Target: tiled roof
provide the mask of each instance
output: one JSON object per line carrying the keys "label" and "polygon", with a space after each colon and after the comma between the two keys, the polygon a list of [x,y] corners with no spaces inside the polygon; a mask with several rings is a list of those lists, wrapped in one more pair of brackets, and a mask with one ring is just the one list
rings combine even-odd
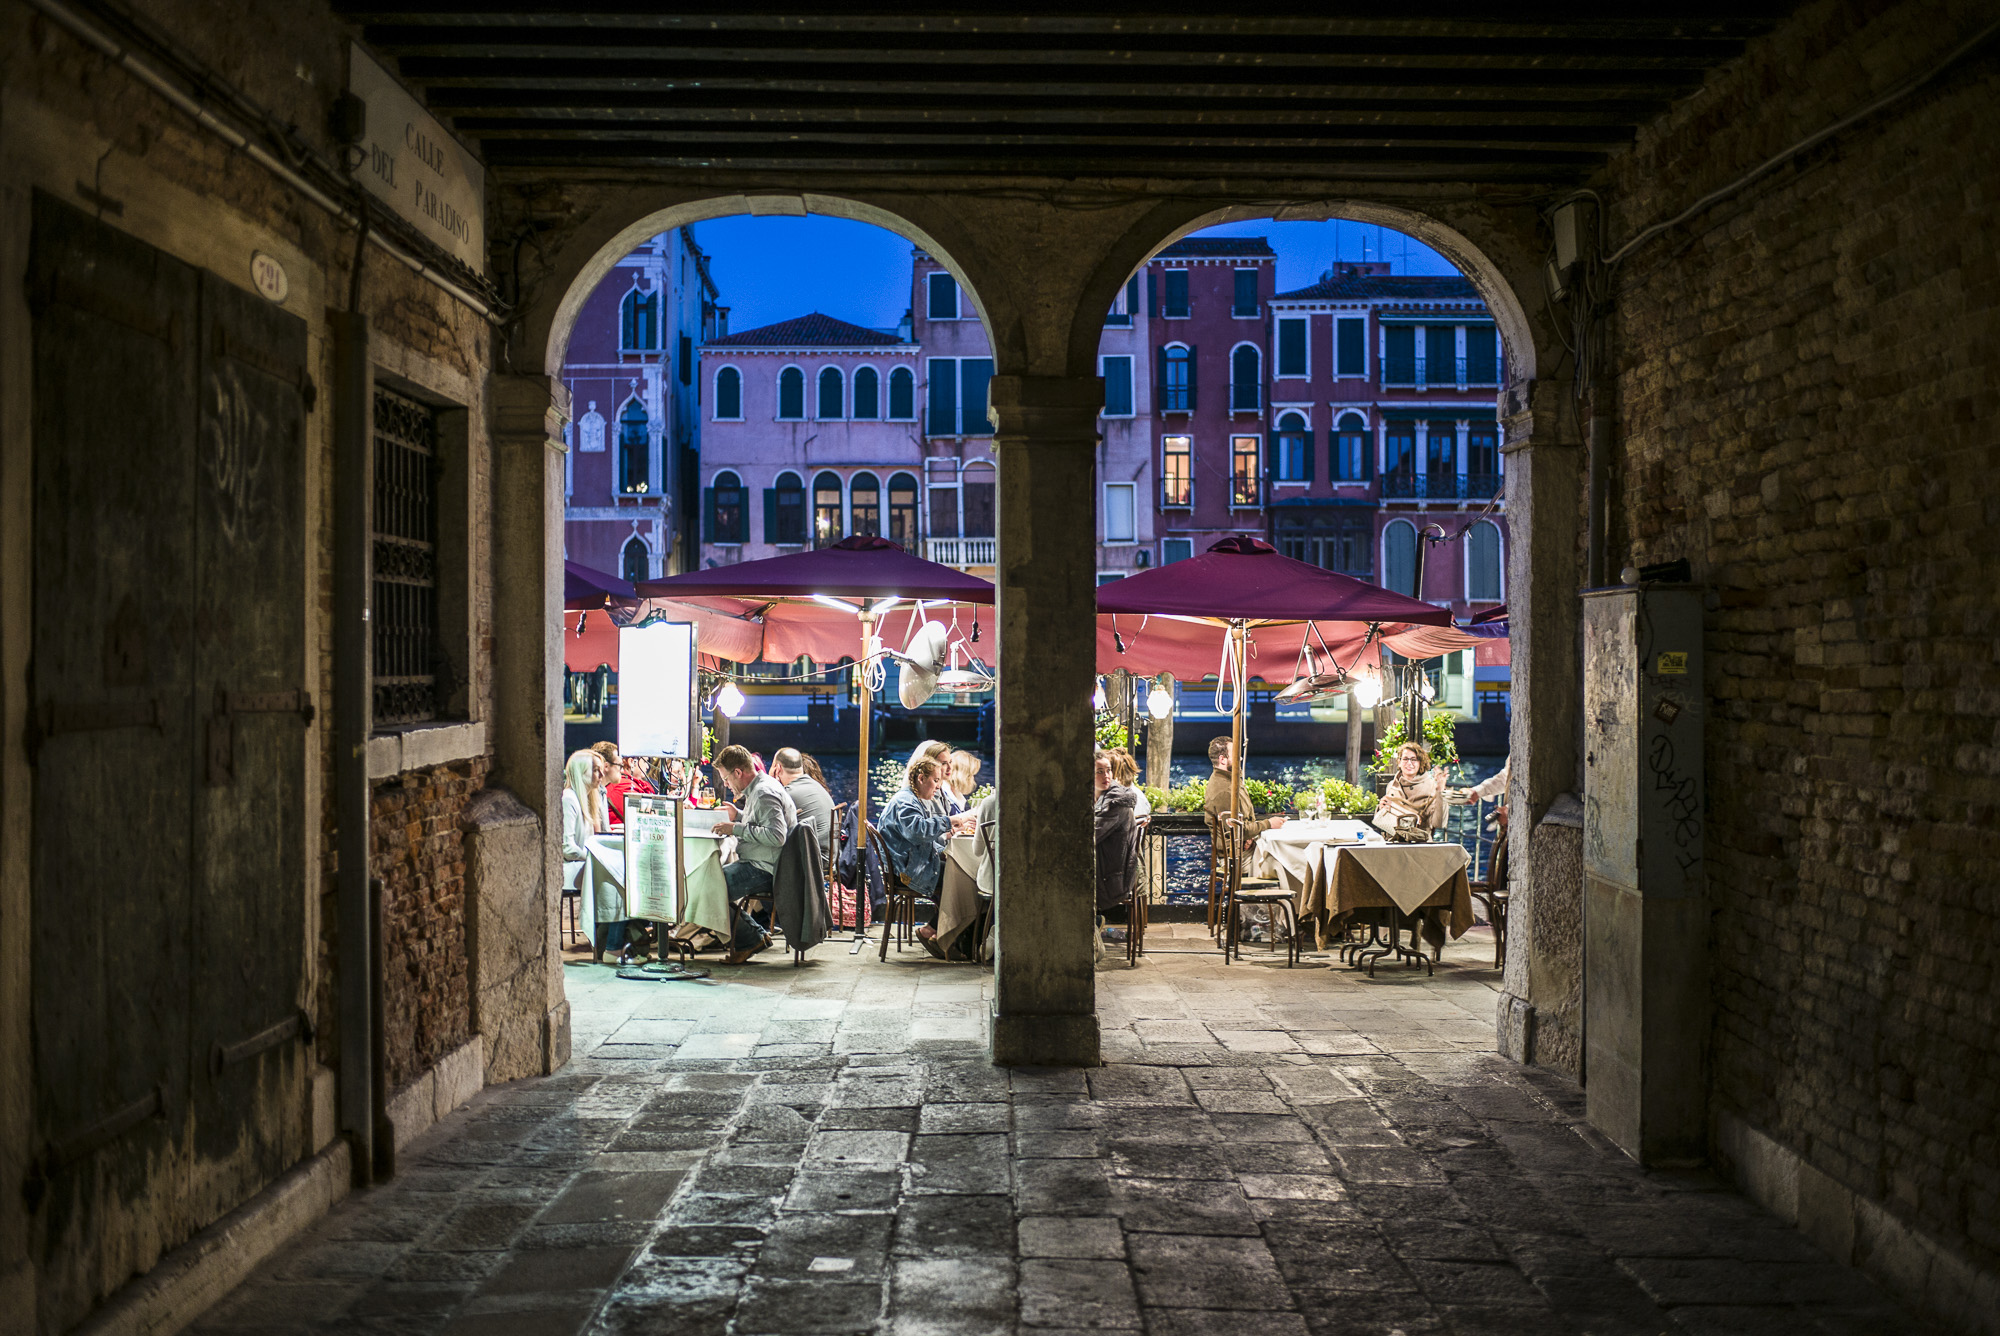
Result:
{"label": "tiled roof", "polygon": [[1275,254],[1264,237],[1188,237],[1171,244],[1160,251],[1155,258],[1247,257],[1274,258]]}
{"label": "tiled roof", "polygon": [[870,347],[899,346],[904,342],[896,336],[860,326],[816,312],[811,314],[708,340],[704,347],[830,347],[861,346]]}
{"label": "tiled roof", "polygon": [[1274,300],[1309,299],[1483,300],[1470,280],[1456,276],[1371,275],[1337,272],[1307,288],[1279,294]]}

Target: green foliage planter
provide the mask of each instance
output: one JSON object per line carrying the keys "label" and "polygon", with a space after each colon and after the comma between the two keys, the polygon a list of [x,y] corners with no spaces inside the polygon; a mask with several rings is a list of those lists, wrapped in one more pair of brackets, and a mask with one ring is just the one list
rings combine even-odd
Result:
{"label": "green foliage planter", "polygon": [[[1428,749],[1433,765],[1452,766],[1460,760],[1455,744],[1456,717],[1446,710],[1425,713],[1421,740]],[[1395,754],[1406,739],[1406,720],[1399,710],[1397,719],[1381,734],[1370,770],[1380,776],[1392,776],[1395,771]]]}

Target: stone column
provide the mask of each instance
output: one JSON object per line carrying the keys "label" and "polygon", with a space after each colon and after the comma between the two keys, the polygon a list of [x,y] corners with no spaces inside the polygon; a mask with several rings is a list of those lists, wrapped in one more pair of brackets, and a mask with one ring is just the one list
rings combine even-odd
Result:
{"label": "stone column", "polygon": [[1577,800],[1581,696],[1579,599],[1583,455],[1566,381],[1518,383],[1507,390],[1504,406],[1505,501],[1510,536],[1507,583],[1511,665],[1509,887],[1508,941],[1498,1019],[1499,1051],[1519,1062],[1538,1062],[1578,1075],[1581,968],[1581,810]]}
{"label": "stone column", "polygon": [[[537,1031],[535,1069],[545,1074],[567,1063],[571,1041],[556,934],[561,882],[562,645],[561,641],[564,463],[563,426],[570,412],[566,387],[540,375],[494,375],[492,399],[492,546],[494,714],[489,733],[494,753],[490,784],[505,788],[539,820],[539,940],[522,945],[533,958],[512,963],[541,978],[539,987],[519,987],[515,995]],[[483,1027],[512,1027],[525,1018],[486,1016]],[[504,1061],[492,1080],[532,1074]],[[482,974],[498,978],[501,962],[487,962]]]}
{"label": "stone column", "polygon": [[997,707],[999,812],[996,984],[992,1036],[993,1060],[1006,1065],[1095,1065],[1100,1059],[1094,992],[1094,851],[1092,841],[1092,701],[1094,670],[1094,456],[1103,383],[1095,378],[998,376],[989,389],[998,432],[998,576],[999,674]]}

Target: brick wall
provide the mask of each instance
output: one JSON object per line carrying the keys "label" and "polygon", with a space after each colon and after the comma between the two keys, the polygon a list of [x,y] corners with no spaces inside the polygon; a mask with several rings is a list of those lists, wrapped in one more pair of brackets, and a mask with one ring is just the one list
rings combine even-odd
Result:
{"label": "brick wall", "polygon": [[488,762],[480,759],[406,774],[373,786],[371,806],[371,872],[382,881],[384,957],[383,1014],[388,1087],[393,1094],[472,1037],[467,961],[465,860],[461,826],[467,804],[484,786]]}
{"label": "brick wall", "polygon": [[[2000,563],[1993,534],[2000,523],[2000,268],[1991,232],[2000,179],[1996,46],[1994,42],[1926,88],[1643,248],[1621,270],[1616,291],[1620,441],[1608,567],[1686,557],[1721,597],[1708,619],[1709,893],[1713,904],[1714,1101],[1977,1268],[2000,1266],[2000,1021],[1992,854],[2000,807]],[[1612,246],[1934,62],[1993,17],[1966,4],[1810,4],[1640,139],[1610,180]]]}

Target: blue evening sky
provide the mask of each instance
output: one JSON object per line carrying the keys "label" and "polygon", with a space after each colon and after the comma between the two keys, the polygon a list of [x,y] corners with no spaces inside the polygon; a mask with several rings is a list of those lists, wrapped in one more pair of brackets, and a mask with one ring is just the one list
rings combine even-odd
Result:
{"label": "blue evening sky", "polygon": [[[909,242],[894,233],[866,224],[828,217],[736,217],[696,224],[696,240],[712,257],[711,271],[731,312],[731,330],[742,331],[816,311],[871,328],[895,327],[910,303]],[[1311,285],[1335,260],[1389,259],[1395,273],[1446,275],[1457,272],[1441,255],[1393,230],[1349,222],[1276,222],[1265,220],[1221,225],[1197,235],[1266,236],[1278,255],[1278,289],[1282,292]]]}

